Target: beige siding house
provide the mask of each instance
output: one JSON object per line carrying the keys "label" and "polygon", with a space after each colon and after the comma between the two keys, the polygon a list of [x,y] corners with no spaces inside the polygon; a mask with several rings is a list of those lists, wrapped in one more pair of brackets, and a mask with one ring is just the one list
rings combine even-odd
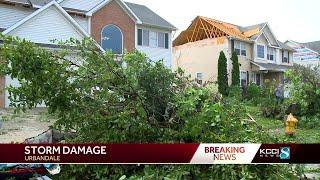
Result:
{"label": "beige siding house", "polygon": [[266,79],[275,80],[279,83],[283,83],[284,79],[284,72],[293,66],[293,49],[278,41],[267,23],[264,23],[247,27],[243,27],[204,17],[198,16],[192,23],[189,28],[182,32],[174,41],[173,46],[173,69],[182,68],[188,76],[189,75],[200,83],[211,82],[216,82],[218,69],[217,67],[220,51],[224,52],[228,60],[229,84],[231,81],[232,63],[230,59],[233,52],[237,52],[240,66],[240,77],[239,84],[246,87],[251,81],[261,86]]}

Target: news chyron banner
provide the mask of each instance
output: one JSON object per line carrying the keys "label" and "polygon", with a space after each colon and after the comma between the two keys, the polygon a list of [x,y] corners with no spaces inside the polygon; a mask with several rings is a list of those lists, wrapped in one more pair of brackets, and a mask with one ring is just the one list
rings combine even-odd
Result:
{"label": "news chyron banner", "polygon": [[42,164],[46,163],[67,164],[262,164],[286,164],[295,163],[293,164],[306,163],[311,164],[313,163],[320,164],[320,144],[229,144],[112,144],[100,145],[88,144],[57,144],[53,145],[39,144],[0,144],[0,164],[12,163],[27,164]]}

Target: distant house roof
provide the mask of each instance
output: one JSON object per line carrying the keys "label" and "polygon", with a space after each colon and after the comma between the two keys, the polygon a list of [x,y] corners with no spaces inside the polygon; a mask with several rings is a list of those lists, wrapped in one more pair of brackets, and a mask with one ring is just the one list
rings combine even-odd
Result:
{"label": "distant house roof", "polygon": [[253,64],[259,67],[260,71],[270,71],[283,72],[289,69],[290,69],[294,68],[290,65],[283,65],[275,64],[267,63],[251,62]]}
{"label": "distant house roof", "polygon": [[0,32],[2,32],[6,30],[4,28],[0,28]]}
{"label": "distant house roof", "polygon": [[238,26],[241,31],[244,32],[254,29],[259,28],[260,30],[266,25],[266,21],[265,23],[262,23],[249,26],[241,27],[243,26]]}
{"label": "distant house roof", "polygon": [[294,49],[284,43],[280,41],[278,41],[278,43],[282,49],[293,51],[294,51]]}
{"label": "distant house roof", "polygon": [[320,53],[320,41],[313,41],[315,42],[302,43],[303,45],[310,49],[319,53]]}
{"label": "distant house roof", "polygon": [[177,30],[177,28],[171,24],[154,12],[147,7],[143,5],[133,4],[135,3],[124,2],[142,22],[142,24],[153,26],[166,28],[168,29]]}

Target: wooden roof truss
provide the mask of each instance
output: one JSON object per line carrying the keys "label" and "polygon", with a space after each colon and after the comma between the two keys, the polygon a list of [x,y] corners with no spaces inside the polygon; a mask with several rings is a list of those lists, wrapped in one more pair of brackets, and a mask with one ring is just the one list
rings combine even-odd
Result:
{"label": "wooden roof truss", "polygon": [[228,36],[232,36],[238,38],[246,40],[248,40],[248,39],[236,26],[211,19],[199,16],[192,22],[192,23],[188,28],[188,29],[184,31],[174,40],[173,45],[176,46],[205,39],[209,39]]}

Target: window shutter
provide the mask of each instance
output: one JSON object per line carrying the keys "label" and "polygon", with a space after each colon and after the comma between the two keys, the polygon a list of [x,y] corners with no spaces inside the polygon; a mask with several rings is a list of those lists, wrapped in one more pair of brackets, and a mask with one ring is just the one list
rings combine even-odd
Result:
{"label": "window shutter", "polygon": [[169,49],[169,34],[167,33],[165,33],[165,48],[168,49]]}
{"label": "window shutter", "polygon": [[138,45],[142,46],[142,29],[138,29]]}
{"label": "window shutter", "polygon": [[282,50],[282,62],[284,62],[284,50]]}
{"label": "window shutter", "polygon": [[290,63],[290,55],[289,51],[287,51],[288,53],[288,61],[286,62]]}
{"label": "window shutter", "polygon": [[247,84],[245,85],[248,85],[250,80],[250,76],[249,78],[250,75],[248,70],[247,73]]}

